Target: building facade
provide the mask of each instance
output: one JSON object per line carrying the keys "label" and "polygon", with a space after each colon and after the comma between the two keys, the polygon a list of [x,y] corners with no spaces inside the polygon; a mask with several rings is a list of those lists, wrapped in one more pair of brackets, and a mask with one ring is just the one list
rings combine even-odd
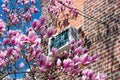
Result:
{"label": "building facade", "polygon": [[98,61],[97,62],[93,64],[93,70],[94,68],[96,72],[105,72],[103,73],[107,74],[108,79],[106,80],[120,80],[120,0],[86,0],[83,5],[84,5],[84,13],[87,14],[92,18],[94,15],[94,19],[89,19],[84,17],[84,23],[83,27],[84,31],[87,31],[88,35],[87,34],[88,40],[89,38],[91,42],[90,53],[92,53],[97,52],[99,57]]}
{"label": "building facade", "polygon": [[[102,72],[106,74],[107,76],[107,80],[120,80],[120,0],[73,0],[74,5],[77,9],[81,10],[83,15],[79,15],[77,19],[75,20],[70,20],[70,25],[76,28],[81,27],[82,27],[83,31],[86,32],[87,32],[87,39],[89,39],[91,43],[90,48],[90,55],[93,55],[96,51],[98,54],[98,61],[91,65],[93,70],[94,68],[95,72]],[[45,14],[47,13],[45,11],[44,13],[45,8],[43,8],[43,16]],[[58,28],[56,29],[59,31],[62,29]],[[48,19],[49,21],[49,17],[48,15]],[[84,15],[86,16],[83,16]]]}

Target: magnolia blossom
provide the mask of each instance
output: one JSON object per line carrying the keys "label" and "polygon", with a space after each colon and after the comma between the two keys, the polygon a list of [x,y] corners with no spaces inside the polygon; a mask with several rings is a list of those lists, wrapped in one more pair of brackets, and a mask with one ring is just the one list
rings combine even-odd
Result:
{"label": "magnolia blossom", "polygon": [[10,11],[5,4],[1,4],[3,5],[1,6],[4,12],[9,12]]}
{"label": "magnolia blossom", "polygon": [[66,0],[66,3],[71,4],[72,2],[72,0]]}
{"label": "magnolia blossom", "polygon": [[44,54],[40,54],[38,64],[39,62],[40,67],[41,66],[45,65],[46,57]]}
{"label": "magnolia blossom", "polygon": [[39,20],[35,19],[34,20],[32,24],[31,25],[32,27],[38,29],[36,30],[40,30],[40,31],[45,29],[45,27],[43,26],[45,22],[45,17],[43,16],[41,16]]}
{"label": "magnolia blossom", "polygon": [[36,7],[37,6],[33,6],[29,8],[29,10],[31,14],[36,13],[39,11]]}
{"label": "magnolia blossom", "polygon": [[63,62],[64,68],[65,68],[69,67],[73,65],[73,61],[69,58],[67,60],[66,58]]}
{"label": "magnolia blossom", "polygon": [[98,57],[97,53],[96,55],[95,53],[91,58],[91,62],[97,61],[96,60]]}
{"label": "magnolia blossom", "polygon": [[39,21],[40,20],[34,19],[33,23],[30,25],[34,28],[36,28],[37,25],[38,27]]}
{"label": "magnolia blossom", "polygon": [[78,46],[81,46],[82,45],[82,41],[80,39],[77,43]]}
{"label": "magnolia blossom", "polygon": [[46,33],[46,29],[44,25],[40,31],[41,38],[43,38],[44,37]]}
{"label": "magnolia blossom", "polygon": [[87,80],[87,76],[82,76],[82,80]]}
{"label": "magnolia blossom", "polygon": [[0,57],[1,59],[5,59],[6,55],[6,52],[4,51],[0,51]]}
{"label": "magnolia blossom", "polygon": [[45,22],[46,18],[43,16],[41,16],[39,22],[40,20],[40,24],[38,25],[42,26],[43,26],[43,25]]}
{"label": "magnolia blossom", "polygon": [[6,31],[5,30],[6,25],[2,19],[0,19],[0,32]]}
{"label": "magnolia blossom", "polygon": [[75,39],[72,39],[71,42],[71,44],[74,44],[75,43]]}
{"label": "magnolia blossom", "polygon": [[75,49],[75,54],[82,54],[83,52],[83,50],[81,46]]}
{"label": "magnolia blossom", "polygon": [[61,12],[64,11],[65,11],[65,7],[61,5],[59,5],[59,8]]}
{"label": "magnolia blossom", "polygon": [[29,2],[29,0],[22,0],[23,5],[24,4],[28,4]]}
{"label": "magnolia blossom", "polygon": [[97,80],[105,80],[106,79],[106,75],[102,73],[100,73],[98,72],[96,79]]}
{"label": "magnolia blossom", "polygon": [[31,43],[35,41],[37,39],[37,35],[35,31],[33,30],[28,32],[28,37]]}
{"label": "magnolia blossom", "polygon": [[12,47],[8,47],[7,50],[7,55],[11,55],[13,50],[13,48]]}
{"label": "magnolia blossom", "polygon": [[84,48],[83,53],[87,53],[89,50],[88,48]]}
{"label": "magnolia blossom", "polygon": [[9,43],[10,39],[9,38],[5,38],[3,41],[3,45],[5,45]]}
{"label": "magnolia blossom", "polygon": [[75,55],[73,59],[73,60],[75,64],[79,62],[80,62],[80,57],[77,55]]}
{"label": "magnolia blossom", "polygon": [[50,0],[50,4],[55,6],[56,4],[55,5],[55,0]]}
{"label": "magnolia blossom", "polygon": [[47,8],[47,11],[51,13],[52,11],[52,6],[49,5]]}
{"label": "magnolia blossom", "polygon": [[72,44],[71,43],[70,48],[73,52],[75,49],[75,48],[74,44]]}
{"label": "magnolia blossom", "polygon": [[51,65],[51,58],[47,56],[46,55],[46,60],[44,65],[46,69],[49,69]]}
{"label": "magnolia blossom", "polygon": [[63,52],[65,56],[69,55],[69,54],[66,50]]}
{"label": "magnolia blossom", "polygon": [[49,27],[47,30],[47,36],[48,38],[52,36],[55,32],[55,31],[54,27]]}
{"label": "magnolia blossom", "polygon": [[53,47],[51,51],[53,55],[54,55],[58,53],[58,49]]}
{"label": "magnolia blossom", "polygon": [[23,68],[24,67],[24,63],[23,62],[21,63],[20,64],[19,68]]}
{"label": "magnolia blossom", "polygon": [[78,17],[78,15],[79,13],[77,9],[73,8],[72,8],[68,11],[73,14],[74,17]]}
{"label": "magnolia blossom", "polygon": [[57,61],[57,66],[60,67],[62,62],[61,61],[59,58]]}
{"label": "magnolia blossom", "polygon": [[19,21],[18,16],[17,18],[18,15],[13,13],[8,15],[10,16],[9,17],[12,22],[13,25],[16,25]]}
{"label": "magnolia blossom", "polygon": [[35,0],[29,0],[34,4],[35,2]]}
{"label": "magnolia blossom", "polygon": [[46,71],[44,70],[46,70],[44,66],[43,66],[41,67],[40,68],[40,72],[42,73]]}
{"label": "magnolia blossom", "polygon": [[32,16],[30,12],[26,12],[23,16],[26,21],[27,19],[27,21],[31,19],[31,15]]}
{"label": "magnolia blossom", "polygon": [[86,64],[86,63],[88,60],[88,54],[83,54],[81,58],[81,60],[82,64]]}

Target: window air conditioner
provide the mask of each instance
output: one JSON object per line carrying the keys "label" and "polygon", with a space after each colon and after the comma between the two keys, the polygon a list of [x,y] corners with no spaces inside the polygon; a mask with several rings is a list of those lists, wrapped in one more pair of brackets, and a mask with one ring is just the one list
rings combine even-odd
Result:
{"label": "window air conditioner", "polygon": [[70,45],[70,41],[73,39],[75,39],[75,41],[78,41],[79,40],[78,31],[77,29],[72,27],[73,26],[68,26],[68,27],[64,29],[64,30],[57,34],[52,36],[53,37],[49,38],[49,44],[48,45],[49,49],[48,47],[49,52],[48,50],[49,54],[47,55],[51,55],[51,50],[53,47],[58,49],[58,53],[60,53],[64,51],[64,50],[68,50]]}

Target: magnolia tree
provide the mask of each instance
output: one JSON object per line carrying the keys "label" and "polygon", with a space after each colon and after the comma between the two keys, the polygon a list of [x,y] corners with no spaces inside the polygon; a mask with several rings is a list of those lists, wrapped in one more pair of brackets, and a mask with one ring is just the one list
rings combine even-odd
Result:
{"label": "magnolia tree", "polygon": [[[77,42],[73,39],[70,44],[70,49],[68,50],[63,51],[62,53],[58,53],[58,49],[57,49],[53,47],[51,51],[52,55],[48,55],[48,40],[51,36],[55,34],[55,28],[56,24],[51,25],[53,26],[48,26],[49,22],[47,23],[48,19],[47,21],[45,16],[40,16],[40,18],[36,20],[34,14],[40,12],[40,8],[45,6],[44,5],[43,3],[41,7],[41,3],[43,1],[37,0],[2,0],[1,4],[2,12],[1,10],[0,23],[0,80],[4,79],[7,76],[14,75],[14,80],[16,80],[17,76],[15,75],[20,74],[24,74],[29,76],[25,79],[28,80],[60,80],[67,79],[74,80],[78,79],[83,80],[105,80],[105,75],[101,73],[96,73],[92,70],[90,68],[91,63],[95,62],[97,59],[97,54],[95,54],[91,56],[89,56],[88,52],[89,50],[85,47],[82,46],[82,39]],[[50,0],[49,5],[46,9],[49,13],[51,15],[55,17],[54,21],[51,23],[56,23],[56,22],[61,14],[62,12],[67,19],[72,16],[72,17],[77,18],[79,13],[77,9],[75,9],[72,5],[72,0],[67,0],[63,1],[59,0]],[[66,13],[66,8],[67,10],[68,13]],[[25,77],[24,75],[23,78],[26,78]],[[59,20],[58,25],[60,22]],[[65,12],[66,14],[63,13]]]}

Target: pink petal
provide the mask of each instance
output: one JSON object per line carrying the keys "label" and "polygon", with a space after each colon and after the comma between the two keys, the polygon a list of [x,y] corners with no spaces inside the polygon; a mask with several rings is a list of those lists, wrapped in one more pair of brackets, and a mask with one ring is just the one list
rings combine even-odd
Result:
{"label": "pink petal", "polygon": [[61,65],[61,60],[59,58],[57,61],[57,66],[60,67]]}
{"label": "pink petal", "polygon": [[19,68],[23,68],[24,67],[24,63],[23,62],[21,63],[20,64]]}

